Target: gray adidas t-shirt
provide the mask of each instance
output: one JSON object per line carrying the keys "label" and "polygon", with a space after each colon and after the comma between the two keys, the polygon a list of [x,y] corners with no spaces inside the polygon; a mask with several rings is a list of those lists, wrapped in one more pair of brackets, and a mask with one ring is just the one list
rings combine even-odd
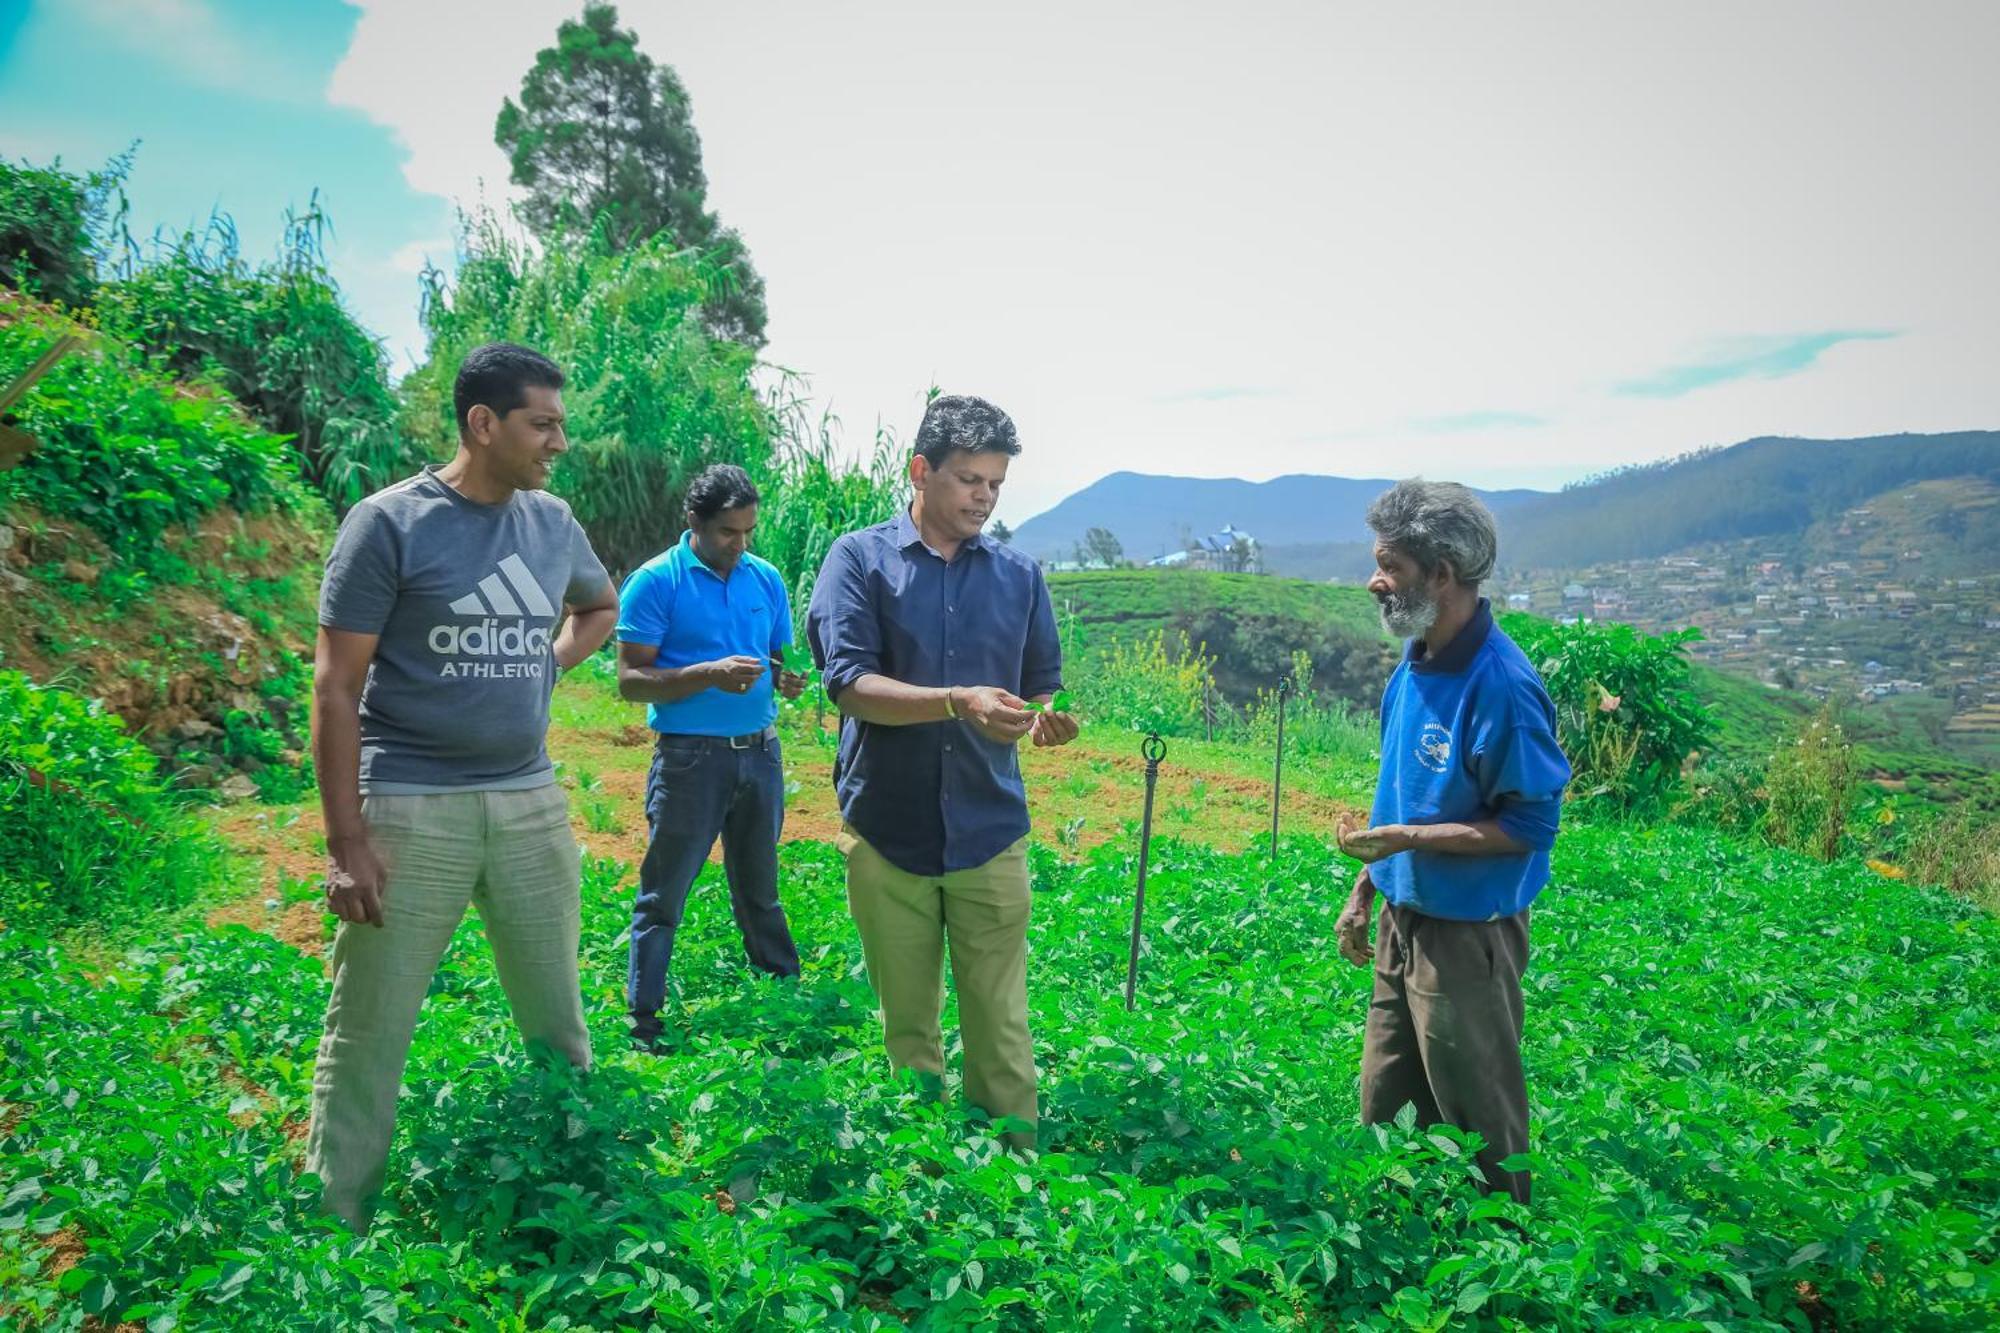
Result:
{"label": "gray adidas t-shirt", "polygon": [[608,576],[566,503],[543,492],[520,491],[498,506],[472,502],[438,478],[436,464],[361,501],[344,519],[326,564],[318,619],[326,627],[380,636],[360,702],[360,786],[368,794],[526,789],[554,781],[545,743],[556,670],[551,647],[562,604],[594,600],[608,587]]}

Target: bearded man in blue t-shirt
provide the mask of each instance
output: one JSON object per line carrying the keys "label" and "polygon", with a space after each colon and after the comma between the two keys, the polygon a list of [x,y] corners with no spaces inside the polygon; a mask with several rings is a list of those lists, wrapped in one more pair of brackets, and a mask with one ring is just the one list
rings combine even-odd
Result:
{"label": "bearded man in blue t-shirt", "polygon": [[[1335,929],[1344,958],[1375,970],[1360,1076],[1363,1122],[1386,1122],[1411,1103],[1423,1124],[1447,1123],[1478,1133],[1486,1144],[1477,1157],[1489,1188],[1528,1201],[1529,1173],[1501,1168],[1502,1161],[1528,1149],[1528,1108],[1522,1060],[1522,977],[1529,954],[1529,906],[1547,882],[1563,792],[1572,772],[1557,743],[1555,710],[1533,664],[1497,625],[1479,589],[1497,560],[1497,525],[1477,496],[1462,485],[1409,480],[1380,495],[1367,513],[1378,568],[1369,585],[1388,631],[1411,642],[1385,688],[1381,709],[1381,766],[1369,829],[1339,828],[1340,848],[1364,863]],[[1383,896],[1376,949],[1369,948],[1369,921],[1378,889]]]}

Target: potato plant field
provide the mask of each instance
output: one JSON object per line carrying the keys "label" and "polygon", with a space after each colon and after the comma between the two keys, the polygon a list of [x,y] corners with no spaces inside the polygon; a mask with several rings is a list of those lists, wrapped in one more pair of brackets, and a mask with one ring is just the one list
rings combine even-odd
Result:
{"label": "potato plant field", "polygon": [[1074,856],[1037,845],[1029,986],[1046,1117],[1039,1158],[1008,1156],[987,1128],[888,1077],[835,851],[816,841],[786,843],[784,890],[806,967],[796,983],[750,975],[710,868],[682,933],[674,1051],[661,1057],[627,1052],[619,1003],[633,871],[598,856],[586,860],[584,974],[599,1064],[583,1076],[517,1045],[475,919],[468,919],[434,983],[409,1067],[387,1197],[370,1235],[358,1240],[317,1214],[297,1165],[326,985],[321,960],[243,926],[200,927],[87,952],[0,935],[0,1304],[13,1327],[634,1329],[650,1327],[768,1328],[1975,1329],[2000,1321],[2000,923],[1949,896],[1690,829],[1582,825],[1564,833],[1554,882],[1535,909],[1526,1042],[1538,1171],[1532,1209],[1481,1199],[1457,1134],[1356,1124],[1356,1073],[1369,981],[1328,943],[1352,865],[1301,833],[1276,858],[1156,841],[1138,1012],[1121,1005],[1136,846],[1117,838]]}

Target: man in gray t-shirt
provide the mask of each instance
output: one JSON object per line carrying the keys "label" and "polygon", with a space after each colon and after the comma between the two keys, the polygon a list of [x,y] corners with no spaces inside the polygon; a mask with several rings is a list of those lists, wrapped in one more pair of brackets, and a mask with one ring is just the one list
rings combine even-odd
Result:
{"label": "man in gray t-shirt", "polygon": [[578,981],[579,857],[545,746],[554,678],[595,651],[614,629],[616,591],[567,505],[541,490],[566,447],[559,367],[526,347],[491,343],[468,354],[453,389],[461,442],[455,458],[367,497],[346,516],[328,560],[322,590],[312,715],[314,747],[329,853],[328,906],[342,920],[334,944],[332,993],[316,1067],[306,1167],[321,1177],[327,1207],[359,1230],[384,1177],[399,1084],[419,1011],[440,957],[470,902],[477,904],[516,1021],[526,1039],[547,1043],[581,1067],[591,1061]]}

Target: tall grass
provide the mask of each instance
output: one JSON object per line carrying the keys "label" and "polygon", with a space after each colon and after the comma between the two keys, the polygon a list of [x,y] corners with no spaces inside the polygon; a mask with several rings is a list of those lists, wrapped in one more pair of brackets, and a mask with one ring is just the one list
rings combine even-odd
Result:
{"label": "tall grass", "polygon": [[754,388],[755,355],[749,348],[708,336],[702,306],[717,276],[701,253],[675,249],[665,235],[614,253],[598,231],[536,252],[486,214],[468,225],[455,283],[430,273],[423,316],[430,338],[428,362],[403,381],[405,429],[442,454],[457,440],[451,397],[453,377],[466,352],[491,340],[514,341],[538,348],[564,368],[571,451],[558,466],[551,488],[569,501],[613,575],[629,571],[679,537],[687,485],[704,466],[721,461],[761,468],[771,456],[775,435],[773,414]]}

